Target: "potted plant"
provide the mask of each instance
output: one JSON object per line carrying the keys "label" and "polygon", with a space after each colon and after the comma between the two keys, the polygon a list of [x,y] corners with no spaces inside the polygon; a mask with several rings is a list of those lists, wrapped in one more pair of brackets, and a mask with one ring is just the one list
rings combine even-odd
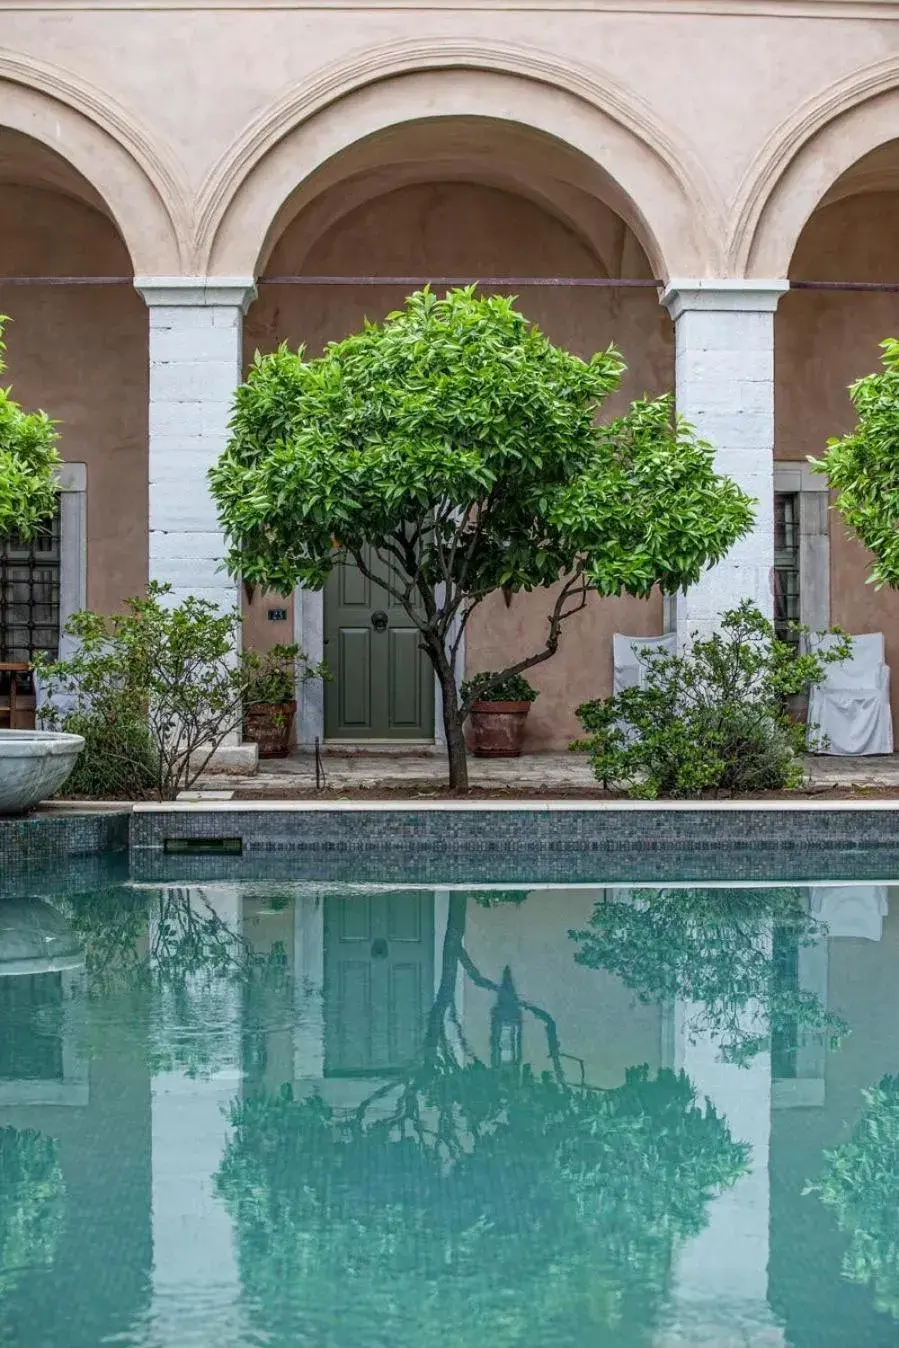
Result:
{"label": "potted plant", "polygon": [[258,744],[260,758],[286,757],[289,751],[292,728],[297,708],[296,697],[297,683],[324,676],[324,665],[312,666],[296,644],[275,646],[265,653],[245,652],[243,657],[247,678],[243,730],[244,740]]}
{"label": "potted plant", "polygon": [[491,672],[482,672],[462,685],[463,702],[473,697],[469,711],[473,753],[478,757],[515,757],[521,754],[526,720],[531,704],[539,694],[520,673],[502,678]]}

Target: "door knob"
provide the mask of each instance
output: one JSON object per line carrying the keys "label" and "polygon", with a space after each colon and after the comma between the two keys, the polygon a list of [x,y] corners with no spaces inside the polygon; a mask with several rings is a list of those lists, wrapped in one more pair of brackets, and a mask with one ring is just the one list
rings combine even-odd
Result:
{"label": "door knob", "polygon": [[371,949],[371,957],[375,959],[383,959],[387,957],[388,953],[388,948],[387,941],[383,938],[377,938],[372,942]]}
{"label": "door knob", "polygon": [[371,614],[371,623],[375,630],[380,632],[386,630],[388,623],[388,616],[386,612],[378,610]]}

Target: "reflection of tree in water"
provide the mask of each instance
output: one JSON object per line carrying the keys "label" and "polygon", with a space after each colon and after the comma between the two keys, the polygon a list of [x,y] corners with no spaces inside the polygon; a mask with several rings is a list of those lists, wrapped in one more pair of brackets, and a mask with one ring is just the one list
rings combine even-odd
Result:
{"label": "reflection of tree in water", "polygon": [[212,1072],[233,1059],[233,1027],[236,1021],[235,995],[252,1002],[255,1019],[273,1023],[288,1016],[292,1002],[286,954],[279,941],[261,954],[223,919],[201,887],[119,888],[74,896],[67,901],[70,924],[83,943],[89,995],[94,1005],[93,1032],[108,1035],[114,1046],[121,1049],[128,1033],[147,1046],[151,1072],[177,1069],[198,1075]]}
{"label": "reflection of tree in water", "polygon": [[65,1185],[59,1162],[55,1140],[33,1130],[2,1127],[0,1131],[0,1300],[9,1295],[23,1276],[37,1267],[49,1268],[54,1260],[64,1221]]}
{"label": "reflection of tree in water", "polygon": [[762,889],[640,889],[597,900],[587,928],[569,933],[577,946],[575,958],[581,964],[615,974],[646,1004],[678,1000],[691,1003],[689,1033],[715,1035],[723,1058],[744,1065],[779,1034],[816,1033],[831,1039],[846,1028],[841,1020],[823,1006],[817,996],[781,974],[773,953],[775,931],[797,946],[812,945],[828,933],[826,927],[807,915],[796,888]]}
{"label": "reflection of tree in water", "polygon": [[825,1167],[819,1180],[806,1191],[816,1192],[824,1203],[834,1211],[839,1228],[850,1237],[841,1268],[849,1281],[872,1286],[877,1309],[899,1320],[899,1077],[887,1075],[877,1085],[862,1092],[866,1105],[848,1141],[825,1153]]}
{"label": "reflection of tree in water", "polygon": [[[233,1104],[234,1133],[218,1176],[218,1186],[237,1224],[244,1290],[270,1314],[275,1341],[293,1344],[352,1341],[401,1345],[584,1344],[614,1325],[629,1343],[641,1341],[666,1285],[673,1243],[700,1230],[710,1195],[736,1181],[747,1155],[709,1104],[700,1105],[686,1077],[636,1067],[619,1088],[605,1090],[566,1083],[557,1027],[547,1010],[518,999],[508,970],[499,982],[485,978],[464,949],[466,898],[451,896],[440,978],[418,1063],[370,1093],[356,1109],[338,1113],[317,1096],[298,1100],[287,1085],[279,1096],[254,1096]],[[466,1041],[455,998],[459,969],[497,996],[490,1064],[478,1059]],[[553,1069],[538,1077],[521,1060],[514,1041],[495,1033],[525,1014],[535,1016],[544,1028]]]}

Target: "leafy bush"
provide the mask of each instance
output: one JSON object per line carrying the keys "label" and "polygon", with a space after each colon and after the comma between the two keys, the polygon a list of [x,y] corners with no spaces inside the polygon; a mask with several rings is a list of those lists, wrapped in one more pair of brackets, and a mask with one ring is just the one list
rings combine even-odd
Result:
{"label": "leafy bush", "polygon": [[899,340],[892,338],[881,343],[883,370],[857,380],[848,390],[858,420],[853,430],[843,437],[830,439],[823,459],[812,462],[813,469],[825,475],[835,495],[835,506],[846,524],[873,556],[870,576],[876,586],[899,587],[899,410]]}
{"label": "leafy bush", "polygon": [[826,665],[846,658],[851,652],[851,640],[844,636],[827,650],[803,654],[795,644],[777,639],[773,625],[750,602],[724,614],[719,631],[706,638],[695,637],[688,649],[679,654],[646,652],[644,686],[625,689],[612,697],[583,704],[576,713],[588,736],[571,747],[588,752],[599,781],[624,785],[632,795],[654,800],[657,796],[690,797],[709,791],[719,794],[801,786],[803,775],[801,754],[818,745],[808,727],[791,719],[785,701],[821,680]]}
{"label": "leafy bush", "polygon": [[50,1270],[62,1233],[65,1215],[65,1183],[60,1165],[57,1140],[31,1129],[1,1127],[0,1132],[0,1299],[8,1297],[23,1278],[34,1268]]}
{"label": "leafy bush", "polygon": [[865,1107],[849,1139],[825,1153],[826,1165],[818,1183],[807,1187],[806,1192],[817,1192],[822,1202],[834,1211],[840,1230],[849,1234],[849,1243],[843,1259],[842,1272],[847,1280],[872,1287],[877,1309],[899,1320],[899,1170],[895,1164],[899,1142],[899,1076],[885,1075],[877,1086],[862,1091]]}
{"label": "leafy bush", "polygon": [[554,656],[569,620],[584,609],[590,594],[647,596],[658,584],[671,591],[692,583],[752,527],[753,505],[736,483],[715,471],[714,450],[675,415],[671,397],[636,402],[620,417],[599,425],[597,411],[618,386],[625,366],[613,347],[584,361],[553,344],[504,297],[479,295],[474,286],[446,293],[417,292],[382,323],[370,323],[314,358],[286,348],[257,358],[237,393],[229,446],[210,475],[212,494],[231,545],[227,564],[234,575],[282,594],[299,585],[320,591],[335,566],[350,560],[403,610],[440,682],[450,785],[456,791],[468,786],[464,726],[469,708],[456,683],[456,657],[471,614],[495,592],[542,592],[546,622],[535,645],[510,648],[504,674],[524,673]]}
{"label": "leafy bush", "polygon": [[[59,492],[57,473],[60,461],[56,448],[57,434],[53,421],[43,412],[26,413],[12,398],[8,389],[0,388],[0,538],[13,536],[30,540],[54,514]],[[6,349],[1,335],[7,319],[0,315],[0,374],[6,367],[1,355]]]}
{"label": "leafy bush", "polygon": [[681,1003],[689,1042],[711,1035],[723,1060],[744,1065],[786,1033],[831,1045],[847,1027],[841,1018],[824,1006],[819,997],[779,971],[775,952],[779,943],[794,951],[817,944],[828,930],[806,913],[798,888],[786,887],[765,889],[641,888],[628,891],[608,891],[596,904],[585,929],[568,931],[576,946],[576,963],[614,974],[646,1005]]}
{"label": "leafy bush", "polygon": [[300,655],[299,646],[275,646],[267,661],[254,652],[247,652],[245,656],[248,678],[246,697],[247,704],[280,705],[295,700],[297,675],[296,662]]}
{"label": "leafy bush", "polygon": [[488,671],[476,675],[462,684],[461,693],[463,702],[473,701],[492,702],[519,701],[533,702],[539,694],[521,674],[506,676]]}
{"label": "leafy bush", "polygon": [[302,1325],[334,1323],[334,1286],[339,1282],[357,1323],[379,1324],[384,1342],[419,1348],[518,1348],[525,1343],[646,1343],[669,1282],[672,1250],[704,1228],[708,1202],[746,1173],[747,1149],[683,1075],[636,1066],[615,1089],[571,1087],[525,1066],[494,1068],[479,1062],[437,1071],[418,1068],[406,1089],[397,1081],[387,1118],[371,1120],[368,1099],[355,1111],[336,1112],[318,1095],[297,1100],[289,1082],[276,1094],[254,1094],[234,1101],[231,1134],[215,1184],[234,1222],[244,1285],[291,1342],[302,1342]]}
{"label": "leafy bush", "polygon": [[152,794],[157,782],[157,763],[145,716],[111,716],[92,711],[77,712],[65,717],[63,723],[65,731],[83,736],[86,744],[65,784],[66,794],[96,800],[139,799]]}
{"label": "leafy bush", "polygon": [[[223,613],[211,601],[189,597],[176,606],[165,603],[171,587],[152,583],[144,597],[128,599],[123,613],[110,618],[86,610],[74,615],[65,631],[77,644],[77,653],[64,662],[35,661],[50,704],[41,714],[44,725],[87,732],[89,758],[81,776],[108,787],[117,780],[124,783],[128,792],[143,793],[147,779],[159,799],[170,799],[193,784],[208,764],[215,750],[241,725],[245,706],[275,678],[283,681],[285,667],[301,669],[304,680],[322,674],[322,666],[311,666],[297,646],[278,646],[265,653],[246,652],[235,658],[241,616],[235,611]],[[67,711],[53,704],[58,696],[70,705]]]}

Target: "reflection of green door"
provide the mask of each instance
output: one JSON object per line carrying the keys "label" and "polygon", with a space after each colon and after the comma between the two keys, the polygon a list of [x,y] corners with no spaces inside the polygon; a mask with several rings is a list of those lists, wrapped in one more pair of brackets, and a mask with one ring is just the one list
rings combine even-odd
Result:
{"label": "reflection of green door", "polygon": [[325,683],[325,732],[328,739],[429,739],[433,737],[434,711],[433,677],[429,662],[419,647],[418,634],[402,609],[381,586],[370,581],[350,562],[336,567],[327,584],[324,595],[326,658],[333,679]]}
{"label": "reflection of green door", "polygon": [[421,1051],[434,994],[434,899],[431,891],[403,891],[356,898],[326,898],[324,916],[324,979],[325,1075],[338,1076],[382,1072],[402,1068],[416,1059]]}

